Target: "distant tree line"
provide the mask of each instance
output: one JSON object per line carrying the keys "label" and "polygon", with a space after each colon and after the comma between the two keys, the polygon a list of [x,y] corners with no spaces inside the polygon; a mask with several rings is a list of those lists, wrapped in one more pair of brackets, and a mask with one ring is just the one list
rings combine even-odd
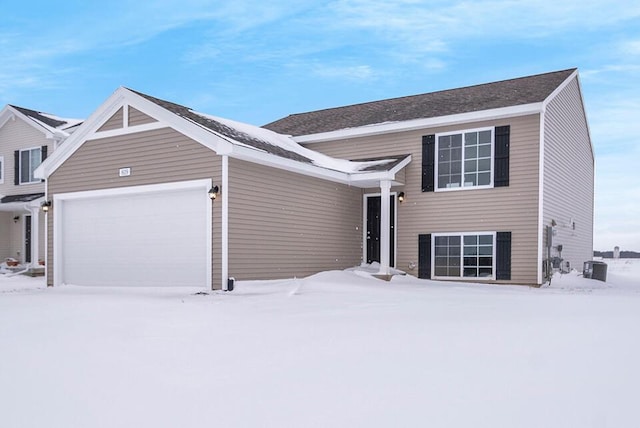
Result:
{"label": "distant tree line", "polygon": [[[640,254],[639,252],[631,251],[620,251],[620,258],[640,258]],[[613,258],[613,251],[594,251],[594,257],[611,258]]]}

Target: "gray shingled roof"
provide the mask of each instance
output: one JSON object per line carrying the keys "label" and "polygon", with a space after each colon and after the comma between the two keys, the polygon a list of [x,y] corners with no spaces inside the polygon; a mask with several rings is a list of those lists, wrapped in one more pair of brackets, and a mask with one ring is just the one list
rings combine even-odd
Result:
{"label": "gray shingled roof", "polygon": [[291,115],[262,126],[265,128],[283,134],[296,136],[313,134],[388,122],[396,122],[416,119],[437,117],[540,102],[544,101],[552,92],[576,70],[576,68],[473,86],[352,105]]}
{"label": "gray shingled roof", "polygon": [[54,128],[58,128],[68,123],[67,121],[58,120],[45,116],[39,112],[33,110],[20,107],[13,105],[10,106],[14,108],[27,116],[37,120],[45,124]]}
{"label": "gray shingled roof", "polygon": [[196,113],[187,107],[164,100],[127,88],[129,90],[149,100],[154,103],[179,116],[187,119],[230,139],[281,157],[301,162],[311,163],[311,160],[299,154],[261,140],[245,133],[237,130],[215,120]]}

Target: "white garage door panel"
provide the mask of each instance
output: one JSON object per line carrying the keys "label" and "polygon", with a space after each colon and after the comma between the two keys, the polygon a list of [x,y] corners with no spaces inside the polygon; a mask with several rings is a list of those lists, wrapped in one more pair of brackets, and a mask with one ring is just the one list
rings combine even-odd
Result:
{"label": "white garage door panel", "polygon": [[206,211],[209,201],[201,188],[193,189],[79,199],[64,200],[61,225],[63,282],[67,284],[117,286],[190,286],[201,287],[207,285],[207,218]]}

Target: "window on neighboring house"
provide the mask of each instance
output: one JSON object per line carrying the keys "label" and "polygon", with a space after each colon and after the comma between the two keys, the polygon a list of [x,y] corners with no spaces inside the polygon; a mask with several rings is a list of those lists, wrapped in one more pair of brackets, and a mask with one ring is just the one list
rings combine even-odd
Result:
{"label": "window on neighboring house", "polygon": [[25,184],[39,182],[41,181],[34,177],[34,171],[42,163],[42,152],[41,147],[29,149],[19,151],[19,179],[20,184]]}
{"label": "window on neighboring house", "polygon": [[4,157],[2,156],[0,156],[0,184],[4,183]]}
{"label": "window on neighboring house", "polygon": [[496,234],[491,232],[468,234],[464,233],[456,234],[434,234],[433,245],[433,278],[474,278],[495,279],[495,240]]}
{"label": "window on neighboring house", "polygon": [[442,134],[437,135],[437,145],[436,149],[437,157],[436,167],[437,185],[437,190],[476,187],[489,187],[493,185],[493,128]]}

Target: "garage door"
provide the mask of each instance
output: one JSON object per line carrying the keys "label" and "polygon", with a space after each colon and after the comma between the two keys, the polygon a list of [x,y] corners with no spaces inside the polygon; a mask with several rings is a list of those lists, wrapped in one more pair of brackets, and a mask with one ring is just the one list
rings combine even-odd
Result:
{"label": "garage door", "polygon": [[80,285],[111,286],[184,286],[205,287],[208,283],[210,268],[210,231],[208,211],[211,203],[203,186],[172,189],[165,185],[123,189],[116,192],[92,192],[86,197],[69,194],[58,203],[56,233],[56,260],[57,277],[60,283]]}

